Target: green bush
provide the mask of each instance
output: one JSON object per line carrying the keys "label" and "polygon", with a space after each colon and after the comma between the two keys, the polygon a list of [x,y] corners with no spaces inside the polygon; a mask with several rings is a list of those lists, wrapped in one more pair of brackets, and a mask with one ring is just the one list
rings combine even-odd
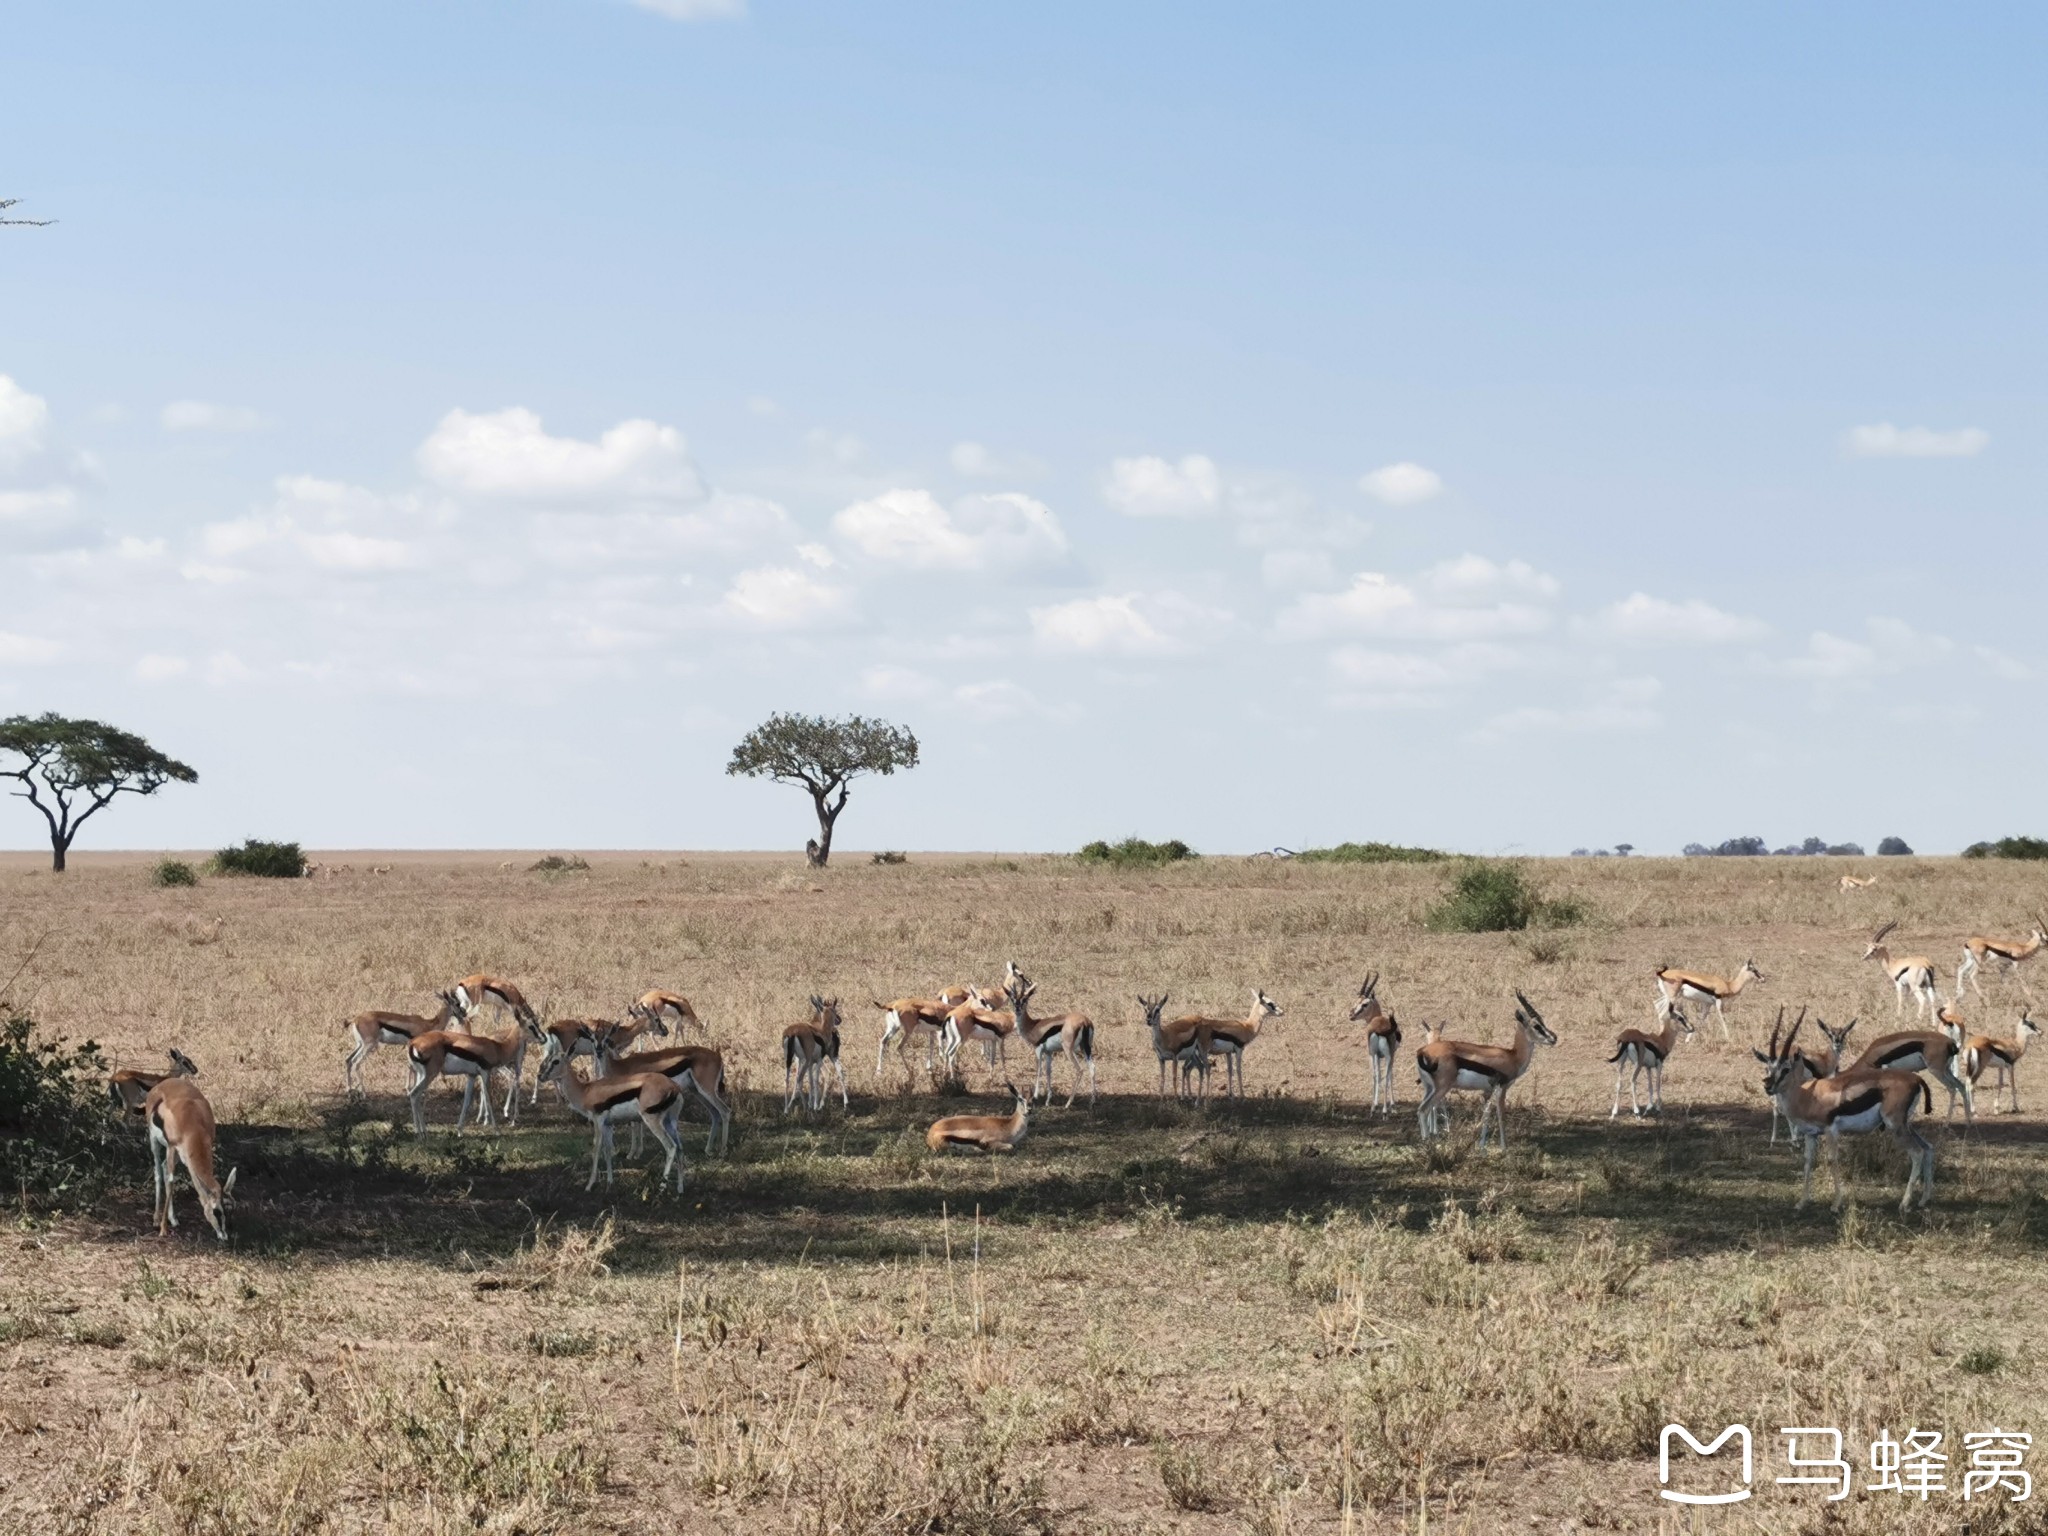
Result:
{"label": "green bush", "polygon": [[1584,905],[1572,899],[1547,900],[1517,865],[1472,860],[1459,871],[1450,888],[1426,918],[1430,929],[1445,932],[1490,932],[1519,931],[1532,927],[1566,927],[1586,920]]}
{"label": "green bush", "polygon": [[2048,859],[2048,840],[2037,838],[2020,836],[2003,838],[1993,842],[1979,842],[1971,845],[1963,851],[1963,858],[1977,859],[1995,857],[2008,859],[2039,860]]}
{"label": "green bush", "polygon": [[185,887],[196,886],[199,882],[199,875],[192,865],[185,861],[167,857],[157,862],[152,868],[151,879],[153,884],[160,887]]}
{"label": "green bush", "polygon": [[94,1201],[119,1169],[132,1142],[109,1116],[104,1098],[106,1063],[94,1041],[75,1047],[37,1036],[32,1020],[15,1015],[0,1025],[0,1188],[24,1200],[38,1198],[49,1203],[76,1206]]}
{"label": "green bush", "polygon": [[579,855],[562,856],[551,854],[543,857],[530,866],[530,871],[546,875],[586,872],[591,868],[588,862]]}
{"label": "green bush", "polygon": [[1148,842],[1133,836],[1114,844],[1099,840],[1085,845],[1076,856],[1081,862],[1111,865],[1118,868],[1152,866],[1200,857],[1189,845],[1177,839],[1161,843]]}
{"label": "green bush", "polygon": [[241,846],[219,850],[211,861],[214,874],[241,875],[274,878],[299,878],[305,874],[306,862],[301,846],[295,842],[272,842],[248,838]]}
{"label": "green bush", "polygon": [[1438,850],[1387,844],[1379,842],[1345,842],[1330,848],[1306,849],[1294,855],[1296,862],[1372,863],[1423,863],[1440,862],[1450,856]]}

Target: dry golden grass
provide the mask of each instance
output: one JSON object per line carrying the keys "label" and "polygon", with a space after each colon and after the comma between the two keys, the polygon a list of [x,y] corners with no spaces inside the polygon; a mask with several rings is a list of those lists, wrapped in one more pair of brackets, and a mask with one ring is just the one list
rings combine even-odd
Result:
{"label": "dry golden grass", "polygon": [[[151,888],[144,859],[83,859],[60,880],[17,858],[0,862],[0,962],[50,935],[16,991],[45,1025],[148,1063],[173,1043],[197,1059],[241,1178],[231,1246],[188,1226],[168,1244],[150,1233],[146,1177],[90,1220],[19,1216],[0,1253],[0,1528],[129,1532],[783,1529],[830,1532],[1566,1530],[1958,1530],[1958,1499],[1910,1508],[1860,1494],[1833,1525],[1813,1491],[1770,1487],[1779,1423],[1875,1430],[2034,1428],[2047,1331],[2031,1298],[2048,1232],[2040,1116],[1987,1116],[1971,1138],[1936,1129],[1939,1184],[1926,1216],[1896,1214],[1904,1160],[1888,1142],[1856,1149],[1849,1211],[1794,1214],[1795,1163],[1768,1133],[1749,1054],[1781,1001],[1889,1028],[1893,1004],[1859,937],[1890,916],[1951,975],[1961,935],[2043,906],[2039,874],[2010,864],[1887,860],[1879,887],[1840,894],[1840,860],[1572,861],[1531,866],[1550,893],[1585,901],[1594,921],[1553,935],[1443,936],[1420,926],[1446,870],[1214,860],[1157,872],[1086,872],[1064,861],[947,858],[811,872],[772,859],[593,857],[588,872],[532,874],[532,856],[354,857],[331,879]],[[691,1138],[691,1187],[680,1200],[651,1188],[656,1162],[586,1196],[588,1136],[547,1100],[510,1135],[452,1137],[446,1097],[424,1145],[405,1128],[397,1052],[372,1058],[367,1103],[340,1099],[341,1018],[364,1007],[426,1008],[434,987],[479,968],[515,976],[550,1015],[611,1012],[652,984],[691,995],[742,1088],[733,1156],[709,1163]],[[1042,1111],[1014,1161],[931,1158],[920,1137],[932,1117],[989,1101],[977,1061],[964,1100],[893,1058],[876,1084],[874,997],[997,975],[1007,958],[1099,1023],[1103,1103]],[[1373,1118],[1346,1008],[1367,969],[1411,1033],[1441,1018],[1466,1037],[1505,1039],[1513,987],[1529,991],[1563,1039],[1514,1092],[1507,1156],[1471,1156],[1472,1107],[1460,1105],[1449,1149],[1416,1147],[1412,1070],[1396,1073],[1404,1112]],[[1771,979],[1673,1057],[1661,1122],[1608,1122],[1613,1033],[1648,1020],[1656,964],[1730,971],[1752,955]],[[1230,1111],[1161,1105],[1135,994],[1165,988],[1177,1009],[1238,1013],[1258,985],[1288,1010],[1247,1057],[1249,1101]],[[1654,1497],[1656,1428],[1673,1416],[1705,1429],[1741,1418],[1759,1431],[1758,1500],[1681,1525]],[[814,989],[845,999],[853,1112],[781,1119],[778,1035]],[[2008,1032],[2022,993],[2002,980],[1970,1021]],[[1982,1532],[2029,1529],[1995,1507]]]}

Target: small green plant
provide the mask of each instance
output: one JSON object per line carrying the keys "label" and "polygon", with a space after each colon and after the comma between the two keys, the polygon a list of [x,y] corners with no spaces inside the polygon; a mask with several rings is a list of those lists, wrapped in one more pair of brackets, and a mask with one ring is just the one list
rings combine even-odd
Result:
{"label": "small green plant", "polygon": [[2006,1364],[2006,1355],[1995,1346],[1981,1345],[1967,1351],[1957,1358],[1957,1367],[1966,1374],[1984,1376],[1995,1374]]}
{"label": "small green plant", "polygon": [[189,862],[167,857],[155,863],[151,871],[151,882],[158,887],[190,887],[199,884],[199,874]]}
{"label": "small green plant", "polygon": [[274,842],[251,838],[238,847],[224,848],[218,851],[211,862],[212,872],[221,875],[239,875],[269,878],[300,878],[305,874],[306,860],[300,845],[295,842]]}
{"label": "small green plant", "polygon": [[590,868],[589,862],[579,855],[564,856],[551,854],[541,858],[529,867],[531,872],[549,876],[573,873],[587,872]]}
{"label": "small green plant", "polygon": [[1333,847],[1302,850],[1293,856],[1297,862],[1319,862],[1373,864],[1384,863],[1429,863],[1442,861],[1450,856],[1434,849],[1396,845],[1378,842],[1344,842]]}
{"label": "small green plant", "polygon": [[1435,931],[1470,933],[1520,931],[1533,927],[1566,927],[1586,920],[1584,905],[1572,899],[1547,900],[1517,865],[1474,860],[1466,863],[1456,876],[1450,889],[1428,915],[1428,926]]}
{"label": "small green plant", "polygon": [[39,1196],[54,1204],[73,1206],[91,1203],[126,1161],[122,1155],[131,1145],[108,1116],[103,1095],[106,1064],[95,1041],[76,1046],[38,1035],[33,1020],[16,1016],[0,1024],[0,1187],[27,1199]]}
{"label": "small green plant", "polygon": [[1083,863],[1099,864],[1119,868],[1154,866],[1193,859],[1200,856],[1186,843],[1177,839],[1156,843],[1130,836],[1114,844],[1099,840],[1086,844],[1075,856]]}
{"label": "small green plant", "polygon": [[1975,843],[1963,850],[1962,857],[1969,859],[1995,858],[2029,860],[2048,860],[2048,840],[2024,836],[2002,838],[1995,841]]}
{"label": "small green plant", "polygon": [[1226,1503],[1212,1476],[1207,1461],[1198,1449],[1162,1442],[1155,1446],[1155,1458],[1165,1492],[1175,1509],[1192,1512],[1208,1512],[1222,1509]]}

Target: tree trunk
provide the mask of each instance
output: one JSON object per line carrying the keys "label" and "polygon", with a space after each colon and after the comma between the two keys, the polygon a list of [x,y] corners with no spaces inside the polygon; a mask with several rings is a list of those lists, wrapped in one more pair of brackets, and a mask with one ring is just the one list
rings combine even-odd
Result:
{"label": "tree trunk", "polygon": [[52,866],[53,872],[62,873],[66,868],[69,839],[53,831],[52,836],[53,861]]}
{"label": "tree trunk", "polygon": [[819,837],[806,843],[807,863],[814,868],[825,868],[829,862],[834,825],[848,798],[847,788],[842,785],[839,789],[836,802],[832,801],[826,792],[814,792],[813,797],[819,824]]}

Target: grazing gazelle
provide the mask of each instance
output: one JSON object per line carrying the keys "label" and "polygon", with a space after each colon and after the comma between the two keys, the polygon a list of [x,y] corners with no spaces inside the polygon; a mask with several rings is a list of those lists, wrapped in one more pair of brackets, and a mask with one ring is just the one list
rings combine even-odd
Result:
{"label": "grazing gazelle", "polygon": [[[1825,1052],[1801,1049],[1797,1052],[1805,1061],[1811,1079],[1821,1080],[1834,1076],[1844,1064],[1844,1052],[1849,1034],[1855,1029],[1858,1020],[1853,1018],[1839,1029],[1816,1017],[1817,1027],[1829,1043]],[[1772,1099],[1770,1142],[1775,1146],[1780,1122],[1785,1118],[1776,1100]],[[1752,1048],[1751,1054],[1761,1063],[1768,1066],[1773,1058],[1765,1052]],[[1785,1010],[1781,1005],[1774,1032],[1783,1030]],[[1803,1005],[1793,1027],[1804,1021],[1807,1010]],[[1786,1121],[1788,1136],[1791,1126]]]}
{"label": "grazing gazelle", "polygon": [[517,1023],[536,1034],[541,1027],[539,1017],[518,987],[508,980],[480,973],[463,978],[453,987],[465,1016],[472,1015],[487,1004],[493,1008],[495,1017],[500,1020],[508,1009]]}
{"label": "grazing gazelle", "polygon": [[1834,1210],[1841,1210],[1846,1194],[1839,1168],[1838,1142],[1841,1135],[1866,1133],[1882,1127],[1890,1132],[1909,1156],[1909,1174],[1900,1209],[1910,1211],[1916,1186],[1921,1190],[1920,1206],[1931,1200],[1935,1149],[1912,1125],[1915,1110],[1925,1105],[1931,1112],[1931,1092],[1922,1078],[1912,1071],[1854,1067],[1824,1080],[1813,1080],[1808,1060],[1793,1048],[1798,1032],[1798,1024],[1780,1046],[1778,1029],[1771,1036],[1770,1059],[1763,1081],[1764,1091],[1775,1099],[1797,1135],[1807,1139],[1798,1209],[1809,1203],[1815,1156],[1820,1138],[1827,1136],[1830,1170],[1835,1186]]}
{"label": "grazing gazelle", "polygon": [[630,1016],[649,1014],[665,1023],[673,1022],[679,1033],[692,1028],[708,1035],[708,1029],[686,996],[655,988],[645,993],[627,1009]]}
{"label": "grazing gazelle", "polygon": [[1096,1070],[1093,1052],[1094,1026],[1087,1014],[1076,1011],[1035,1019],[1028,1012],[1028,1001],[1037,988],[1016,971],[1013,961],[1005,995],[1010,1003],[1017,1036],[1034,1054],[1036,1065],[1033,1094],[1034,1101],[1041,1091],[1049,1104],[1053,1090],[1054,1058],[1064,1050],[1072,1068],[1072,1080],[1065,1107],[1071,1107],[1077,1092],[1084,1061],[1086,1065],[1091,1107],[1096,1101]]}
{"label": "grazing gazelle", "polygon": [[608,1187],[615,1177],[614,1125],[631,1120],[645,1125],[666,1152],[662,1181],[674,1170],[676,1192],[682,1193],[687,1162],[682,1155],[678,1124],[683,1092],[669,1078],[653,1072],[601,1079],[587,1084],[573,1072],[572,1057],[559,1057],[539,1074],[554,1082],[566,1106],[591,1123],[594,1129],[593,1161],[586,1190],[594,1188],[600,1163],[604,1165]]}
{"label": "grazing gazelle", "polygon": [[2048,944],[2048,925],[2037,914],[2028,938],[2023,940],[1971,936],[1964,941],[1964,951],[1956,976],[1955,991],[1959,1000],[1966,979],[1982,999],[1983,993],[1976,973],[1987,958],[1998,960],[2003,973],[2016,972],[2020,964],[2032,957]]}
{"label": "grazing gazelle", "polygon": [[844,1110],[850,1104],[845,1075],[840,1059],[841,1016],[837,997],[829,1000],[814,994],[809,998],[813,1017],[805,1023],[789,1025],[783,1032],[786,1098],[783,1113],[788,1114],[802,1092],[806,1107],[815,1112],[823,1109],[826,1093],[823,1072],[828,1060],[838,1077]]}
{"label": "grazing gazelle", "polygon": [[1845,894],[1853,891],[1865,889],[1877,883],[1879,876],[1874,874],[1866,877],[1860,877],[1850,874],[1843,874],[1838,883],[1838,891]]}
{"label": "grazing gazelle", "polygon": [[1721,1024],[1724,1040],[1730,1039],[1724,1008],[1725,1002],[1738,996],[1750,982],[1763,983],[1766,979],[1751,959],[1746,959],[1733,978],[1707,973],[1697,973],[1669,967],[1660,967],[1655,974],[1658,990],[1658,1015],[1660,1019],[1674,1006],[1682,1002],[1693,1002],[1712,1010]]}
{"label": "grazing gazelle", "polygon": [[1962,1030],[1955,1024],[1938,1029],[1905,1031],[1882,1035],[1868,1044],[1849,1070],[1894,1070],[1912,1073],[1925,1072],[1944,1087],[1949,1094],[1946,1119],[1952,1119],[1958,1097],[1962,1101],[1967,1125],[1973,1121],[1974,1100],[1970,1082],[1958,1077],[1955,1070],[1962,1047]]}
{"label": "grazing gazelle", "polygon": [[1366,1044],[1372,1083],[1372,1109],[1389,1113],[1395,1105],[1393,1065],[1403,1037],[1397,1018],[1383,1009],[1376,992],[1379,974],[1376,970],[1361,985],[1358,1002],[1352,1006],[1349,1017],[1351,1022],[1363,1022],[1367,1025]]}
{"label": "grazing gazelle", "polygon": [[2017,1064],[2027,1050],[2031,1039],[2043,1032],[2032,1020],[2029,1009],[2021,1015],[2014,1039],[2007,1040],[1981,1035],[1971,1035],[1964,1044],[1962,1065],[1964,1073],[1974,1088],[1982,1073],[1988,1070],[1997,1073],[1993,1085],[1993,1113],[1998,1112],[1997,1098],[2000,1087],[2009,1087],[2011,1112],[2018,1112],[2017,1091]]}
{"label": "grazing gazelle", "polygon": [[929,1127],[926,1137],[928,1148],[935,1153],[951,1148],[980,1151],[986,1153],[1015,1151],[1026,1137],[1031,1101],[1011,1084],[1005,1083],[1013,1099],[1013,1111],[1010,1115],[954,1116],[939,1119]]}
{"label": "grazing gazelle", "polygon": [[657,1072],[669,1078],[705,1109],[711,1125],[706,1144],[707,1157],[724,1150],[729,1141],[731,1114],[725,1097],[726,1077],[722,1054],[710,1045],[688,1044],[626,1054],[622,1028],[615,1025],[598,1031],[590,1038],[599,1065],[598,1077]]}
{"label": "grazing gazelle", "polygon": [[[417,1035],[407,1047],[411,1076],[408,1089],[416,1135],[426,1134],[425,1093],[437,1076],[461,1077],[464,1094],[455,1129],[460,1132],[468,1119],[473,1093],[481,1086],[483,1121],[494,1126],[501,1117],[516,1123],[517,1095],[529,1033],[517,1027],[506,1037],[436,1030]],[[501,1070],[509,1072],[503,1116],[496,1113],[491,1096],[491,1076]]]}
{"label": "grazing gazelle", "polygon": [[1558,1039],[1526,996],[1517,990],[1516,1040],[1507,1047],[1440,1039],[1429,1041],[1417,1051],[1417,1066],[1424,1093],[1417,1117],[1423,1139],[1449,1132],[1448,1097],[1455,1090],[1477,1091],[1484,1094],[1477,1148],[1484,1151],[1488,1116],[1493,1117],[1497,1134],[1497,1149],[1504,1152],[1504,1103],[1508,1090],[1530,1067],[1537,1044],[1555,1045]]}
{"label": "grazing gazelle", "polygon": [[563,1057],[595,1056],[600,1038],[610,1038],[616,1051],[622,1054],[646,1032],[665,1038],[669,1035],[668,1026],[657,1013],[646,1010],[636,1003],[629,1005],[629,1018],[621,1023],[606,1019],[557,1019],[527,1033],[542,1046],[542,1056],[528,1104],[536,1103],[542,1083],[542,1076],[554,1061]]}
{"label": "grazing gazelle", "polygon": [[377,1010],[363,1012],[343,1022],[350,1044],[344,1067],[345,1092],[362,1092],[361,1070],[371,1055],[382,1046],[404,1046],[420,1035],[435,1030],[466,1030],[468,1010],[453,989],[437,992],[441,1007],[432,1015],[416,1015]]}
{"label": "grazing gazelle", "polygon": [[1224,1057],[1226,1072],[1226,1098],[1243,1096],[1242,1062],[1244,1053],[1257,1038],[1266,1019],[1284,1016],[1283,1010],[1261,990],[1256,988],[1247,1019],[1235,1020],[1196,1016],[1181,1018],[1164,1027],[1169,1030],[1189,1029],[1193,1031],[1203,1077],[1203,1095],[1206,1099],[1208,1063],[1211,1056],[1219,1054]]}
{"label": "grazing gazelle", "polygon": [[1895,919],[1879,927],[1869,940],[1864,958],[1877,961],[1895,988],[1895,1013],[1902,1012],[1904,999],[1910,991],[1916,998],[1916,1017],[1938,1007],[1935,967],[1927,957],[1916,955],[1894,957],[1883,940],[1899,925]]}
{"label": "grazing gazelle", "polygon": [[148,1091],[144,1104],[153,1168],[159,1236],[177,1225],[172,1198],[176,1162],[182,1161],[201,1205],[203,1215],[221,1241],[227,1238],[225,1207],[230,1202],[238,1170],[231,1170],[223,1183],[215,1175],[216,1124],[209,1102],[198,1088],[185,1076],[168,1076]]}
{"label": "grazing gazelle", "polygon": [[[1618,1065],[1610,1119],[1617,1117],[1624,1075],[1626,1075],[1633,1116],[1662,1113],[1661,1090],[1665,1064],[1681,1033],[1690,1035],[1696,1032],[1681,1006],[1674,1005],[1665,1011],[1661,1030],[1654,1034],[1631,1028],[1623,1030],[1617,1037],[1617,1050],[1608,1062]],[[1645,1074],[1648,1078],[1648,1111],[1637,1099],[1637,1078]]]}
{"label": "grazing gazelle", "polygon": [[167,1078],[197,1076],[199,1068],[179,1050],[173,1047],[168,1051],[169,1069],[163,1073],[138,1069],[118,1069],[109,1076],[109,1096],[117,1110],[140,1117],[150,1091]]}

